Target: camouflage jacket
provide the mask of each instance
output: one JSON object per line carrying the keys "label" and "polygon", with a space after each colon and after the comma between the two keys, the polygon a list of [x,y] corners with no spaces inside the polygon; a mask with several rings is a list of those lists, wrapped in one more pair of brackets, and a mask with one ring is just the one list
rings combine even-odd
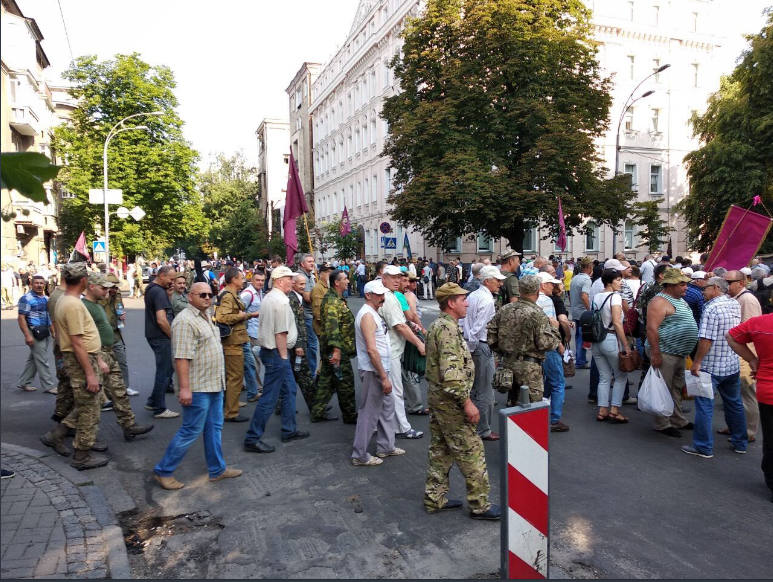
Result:
{"label": "camouflage jacket", "polygon": [[646,320],[648,305],[653,298],[662,291],[662,285],[654,281],[645,284],[639,293],[638,301],[636,306],[639,312],[639,320],[641,324],[646,325]]}
{"label": "camouflage jacket", "polygon": [[488,343],[491,349],[505,356],[527,356],[541,359],[545,358],[545,352],[556,349],[560,342],[559,331],[551,326],[548,317],[536,303],[529,299],[521,297],[518,302],[507,304],[500,309],[489,323],[487,330]]}
{"label": "camouflage jacket", "polygon": [[426,339],[426,370],[425,377],[428,383],[430,406],[434,409],[453,406],[461,407],[470,396],[474,375],[474,364],[460,327],[455,319],[446,313],[442,313],[429,327]]}
{"label": "camouflage jacket", "polygon": [[320,312],[322,324],[322,335],[320,339],[321,347],[321,354],[329,355],[333,348],[339,348],[345,355],[353,356],[356,352],[354,316],[348,306],[347,302],[331,288],[323,298],[320,308]]}
{"label": "camouflage jacket", "polygon": [[519,281],[517,275],[508,271],[504,270],[500,273],[506,277],[500,290],[497,305],[499,307],[509,303],[511,297],[520,297],[519,286]]}
{"label": "camouflage jacket", "polygon": [[297,338],[294,348],[302,348],[305,352],[307,345],[307,334],[305,322],[305,315],[303,306],[297,295],[294,291],[291,291],[288,296],[291,308],[294,316],[297,329]]}

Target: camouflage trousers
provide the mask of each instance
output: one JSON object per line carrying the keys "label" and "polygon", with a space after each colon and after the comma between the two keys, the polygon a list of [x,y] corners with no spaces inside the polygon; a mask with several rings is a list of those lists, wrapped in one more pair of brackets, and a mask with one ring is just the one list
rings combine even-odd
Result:
{"label": "camouflage trousers", "polygon": [[355,422],[357,418],[357,412],[355,398],[355,388],[353,371],[349,357],[344,355],[341,359],[340,366],[342,374],[341,381],[335,376],[333,368],[327,357],[321,358],[321,369],[314,398],[314,404],[311,410],[311,420],[321,420],[325,415],[325,408],[331,399],[334,392],[337,392],[339,404],[344,422]]}
{"label": "camouflage trousers", "polygon": [[69,377],[65,368],[63,354],[59,347],[58,341],[55,341],[53,349],[57,379],[58,383],[55,409],[54,413],[57,417],[62,418],[66,417],[74,408],[74,400],[72,387],[70,383]]}
{"label": "camouflage trousers", "polygon": [[311,374],[306,353],[304,352],[300,366],[300,371],[295,371],[295,355],[291,353],[290,357],[293,364],[293,374],[305,401],[310,411],[314,405],[316,389],[317,387]]}
{"label": "camouflage trousers", "polygon": [[127,388],[123,379],[123,373],[113,348],[108,348],[102,347],[102,358],[109,368],[108,374],[104,376],[103,381],[104,390],[108,399],[112,401],[118,424],[123,428],[127,428],[135,425],[135,419],[127,392]]}
{"label": "camouflage trousers", "polygon": [[430,420],[430,437],[429,456],[424,501],[425,508],[431,511],[441,509],[446,503],[446,496],[450,484],[449,473],[455,461],[466,480],[468,506],[473,513],[481,513],[487,511],[491,506],[489,499],[490,486],[482,440],[477,434],[476,426],[467,422],[463,410],[438,413],[433,409]]}
{"label": "camouflage trousers", "polygon": [[[87,388],[86,375],[76,358],[74,352],[63,352],[64,366],[69,378],[72,389],[74,405],[73,409],[61,423],[76,430],[76,434],[73,445],[76,450],[89,451],[96,440],[101,414],[101,398],[104,392],[101,386],[97,393],[88,392]],[[89,354],[90,363],[101,384],[102,380],[102,375],[97,362],[97,354]]]}
{"label": "camouflage trousers", "polygon": [[520,389],[520,386],[529,386],[529,392],[530,402],[541,402],[543,397],[544,389],[542,365],[536,363],[508,358],[503,361],[503,365],[513,371],[513,386],[508,395],[508,406],[514,406],[517,402]]}

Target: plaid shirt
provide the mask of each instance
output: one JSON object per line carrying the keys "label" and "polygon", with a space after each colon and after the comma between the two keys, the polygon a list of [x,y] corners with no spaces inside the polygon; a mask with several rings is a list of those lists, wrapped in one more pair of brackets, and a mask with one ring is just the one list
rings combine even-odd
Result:
{"label": "plaid shirt", "polygon": [[702,361],[701,370],[716,376],[722,377],[731,375],[740,371],[739,356],[731,350],[725,338],[725,333],[741,323],[741,313],[739,303],[724,294],[705,304],[704,311],[701,319],[699,331],[699,338],[712,340],[711,348]]}
{"label": "plaid shirt", "polygon": [[[212,322],[208,314],[202,313],[190,304],[177,315],[172,324],[172,353],[174,359],[190,359],[189,382],[191,392],[221,392],[225,386],[225,362],[218,328]],[[175,373],[175,384],[179,391],[179,377]]]}
{"label": "plaid shirt", "polygon": [[47,308],[48,302],[48,298],[45,294],[38,295],[31,291],[20,297],[18,304],[18,313],[25,316],[27,324],[30,328],[35,327],[49,327],[51,323]]}

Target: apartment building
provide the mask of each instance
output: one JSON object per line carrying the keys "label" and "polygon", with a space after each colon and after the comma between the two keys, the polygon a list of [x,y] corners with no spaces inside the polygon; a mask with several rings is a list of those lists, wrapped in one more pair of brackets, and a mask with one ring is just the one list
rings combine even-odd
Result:
{"label": "apartment building", "polygon": [[276,235],[281,236],[282,230],[282,213],[285,203],[288,172],[289,167],[290,137],[289,124],[285,121],[274,119],[263,119],[256,131],[256,135],[258,143],[258,178],[260,185],[260,193],[259,206],[266,220],[270,236]]}
{"label": "apartment building", "polygon": [[286,90],[289,98],[289,114],[290,142],[296,162],[298,166],[300,181],[307,199],[307,203],[311,208],[314,204],[313,187],[314,187],[312,157],[312,135],[311,118],[309,110],[311,103],[312,86],[323,66],[319,63],[304,62]]}

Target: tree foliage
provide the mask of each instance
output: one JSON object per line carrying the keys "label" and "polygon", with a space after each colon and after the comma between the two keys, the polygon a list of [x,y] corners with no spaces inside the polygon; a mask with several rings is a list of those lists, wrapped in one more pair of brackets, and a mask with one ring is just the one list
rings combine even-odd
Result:
{"label": "tree foliage", "polygon": [[123,205],[130,208],[138,204],[147,214],[140,223],[111,217],[110,234],[111,255],[155,254],[183,239],[203,232],[204,226],[200,197],[195,187],[197,154],[182,135],[183,122],[175,110],[178,104],[174,91],[176,84],[172,71],[164,66],[153,67],[141,60],[140,54],[128,55],[116,55],[114,59],[101,62],[94,56],[79,57],[62,76],[73,84],[70,93],[79,106],[73,112],[70,122],[55,129],[53,144],[59,158],[66,163],[58,177],[74,198],[63,200],[59,222],[65,240],[74,242],[81,230],[91,239],[104,220],[103,206],[88,204],[88,190],[103,186],[103,147],[109,131],[120,120],[135,113],[161,111],[161,116],[144,116],[127,121],[126,127],[145,125],[149,130],[126,131],[116,135],[108,146],[108,187],[123,189]]}
{"label": "tree foliage", "polygon": [[637,230],[640,242],[637,246],[640,248],[645,248],[650,252],[655,252],[661,250],[663,246],[667,243],[668,235],[675,230],[669,226],[667,222],[662,219],[657,200],[651,200],[649,201],[638,201],[633,204],[633,209],[630,218],[633,224],[639,227]]}
{"label": "tree foliage", "polygon": [[393,62],[402,92],[387,99],[382,112],[391,129],[384,151],[397,171],[389,201],[394,207],[393,218],[420,231],[430,243],[438,246],[458,236],[482,232],[492,238],[505,237],[513,248],[522,250],[524,228],[531,223],[543,223],[558,235],[558,199],[560,195],[569,232],[580,228],[585,218],[591,217],[600,223],[617,224],[627,216],[634,195],[623,179],[605,181],[605,171],[592,142],[607,130],[610,80],[601,77],[589,22],[590,12],[579,0],[428,0],[424,14],[407,25],[402,59],[396,57]]}
{"label": "tree foliage", "polygon": [[[768,209],[773,209],[773,91],[771,83],[773,76],[773,12],[769,11],[766,24],[759,34],[747,36],[751,46],[743,53],[740,63],[730,76],[722,79],[719,91],[710,97],[705,115],[693,117],[694,134],[700,138],[702,146],[685,157],[691,191],[677,207],[686,220],[688,242],[697,251],[708,251],[716,240],[729,207],[734,204],[747,208],[755,195],[760,195]],[[765,246],[766,252],[773,251],[773,233],[769,233]],[[752,212],[766,213],[760,206],[751,208]]]}
{"label": "tree foliage", "polygon": [[351,232],[343,237],[340,232],[340,221],[334,221],[323,226],[325,247],[325,251],[332,249],[334,257],[339,260],[347,260],[355,259],[358,255],[359,243],[357,239],[357,224],[351,222]]}

